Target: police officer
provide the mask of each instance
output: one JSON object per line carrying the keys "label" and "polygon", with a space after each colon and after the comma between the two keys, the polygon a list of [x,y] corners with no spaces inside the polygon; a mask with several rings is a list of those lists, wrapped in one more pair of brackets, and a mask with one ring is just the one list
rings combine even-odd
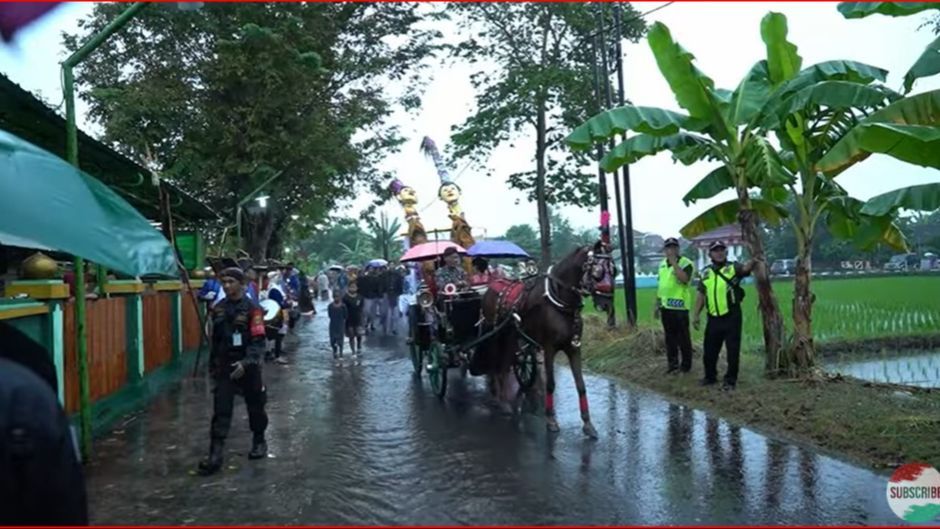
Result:
{"label": "police officer", "polygon": [[[692,348],[689,327],[689,311],[692,306],[692,292],[691,283],[694,273],[694,264],[688,258],[679,255],[679,241],[675,238],[668,238],[664,244],[664,258],[659,267],[657,296],[654,312],[654,318],[661,318],[665,337],[667,365],[667,375],[681,371],[685,374],[691,370],[692,360]],[[681,350],[681,365],[679,359],[679,351]]]}
{"label": "police officer", "polygon": [[208,457],[199,463],[199,472],[204,475],[214,474],[222,467],[224,443],[230,428],[235,395],[240,394],[244,397],[249,417],[249,423],[253,438],[249,459],[262,459],[268,454],[265,436],[268,420],[264,407],[266,398],[262,377],[262,361],[265,351],[265,330],[261,309],[245,295],[245,273],[240,268],[230,267],[220,272],[221,279],[226,298],[212,309],[213,332],[210,367],[214,385],[214,409],[210,431],[211,444]]}
{"label": "police officer", "polygon": [[702,272],[698,289],[699,293],[696,302],[693,325],[697,330],[700,325],[700,315],[703,308],[707,306],[708,316],[704,339],[704,361],[705,377],[701,382],[702,386],[715,384],[717,380],[717,361],[723,344],[727,350],[727,371],[724,377],[723,390],[729,391],[735,388],[738,374],[742,328],[742,315],[740,305],[745,293],[740,286],[741,279],[749,276],[757,261],[753,260],[743,265],[736,262],[727,262],[727,246],[719,240],[710,244],[709,255],[712,262]]}

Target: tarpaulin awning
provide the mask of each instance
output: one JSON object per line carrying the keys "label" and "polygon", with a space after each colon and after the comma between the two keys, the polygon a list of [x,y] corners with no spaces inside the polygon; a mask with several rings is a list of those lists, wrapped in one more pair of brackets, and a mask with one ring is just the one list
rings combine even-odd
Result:
{"label": "tarpaulin awning", "polygon": [[131,276],[156,275],[177,276],[176,255],[168,241],[139,213],[126,201],[101,182],[79,170],[62,159],[8,132],[0,130],[0,239],[21,246],[46,248],[70,253]]}

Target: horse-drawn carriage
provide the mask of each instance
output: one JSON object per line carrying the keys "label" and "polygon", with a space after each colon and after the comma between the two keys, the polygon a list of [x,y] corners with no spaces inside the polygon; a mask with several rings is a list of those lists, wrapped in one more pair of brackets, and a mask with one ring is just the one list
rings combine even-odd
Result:
{"label": "horse-drawn carriage", "polygon": [[[441,399],[446,394],[448,369],[459,368],[463,374],[481,375],[487,372],[480,355],[484,354],[486,348],[493,346],[492,339],[510,325],[519,326],[520,318],[511,310],[506,311],[495,321],[487,321],[483,316],[483,297],[487,289],[504,288],[512,283],[497,280],[488,284],[459,289],[456,284],[447,284],[437,293],[429,277],[419,287],[415,302],[409,308],[409,343],[412,362],[416,374],[426,371],[433,392]],[[537,344],[520,331],[518,343],[512,362],[512,370],[521,389],[528,389],[533,385],[538,374]],[[457,247],[459,252],[465,252],[462,248]]]}

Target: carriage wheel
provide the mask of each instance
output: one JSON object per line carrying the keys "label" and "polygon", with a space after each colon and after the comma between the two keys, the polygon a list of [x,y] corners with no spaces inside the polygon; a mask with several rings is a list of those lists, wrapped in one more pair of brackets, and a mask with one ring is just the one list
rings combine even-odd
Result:
{"label": "carriage wheel", "polygon": [[434,342],[427,352],[428,365],[427,370],[431,387],[434,394],[440,398],[443,398],[446,392],[447,384],[447,367],[444,363],[440,343]]}
{"label": "carriage wheel", "polygon": [[420,347],[415,342],[410,345],[410,354],[413,365],[414,370],[416,374],[420,375],[423,367],[423,363],[422,354]]}
{"label": "carriage wheel", "polygon": [[524,391],[530,389],[533,385],[537,376],[537,360],[534,346],[527,344],[522,344],[519,351],[516,355],[516,360],[513,366],[513,371],[520,388]]}

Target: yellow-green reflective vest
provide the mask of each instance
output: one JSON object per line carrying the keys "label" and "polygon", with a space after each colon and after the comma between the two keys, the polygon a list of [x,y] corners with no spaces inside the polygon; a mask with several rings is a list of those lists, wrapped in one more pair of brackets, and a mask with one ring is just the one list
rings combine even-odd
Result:
{"label": "yellow-green reflective vest", "polygon": [[708,314],[711,316],[724,316],[731,312],[732,307],[738,305],[741,300],[736,299],[736,295],[734,290],[729,283],[734,281],[735,275],[735,269],[734,264],[730,262],[720,269],[720,274],[729,281],[727,281],[715,273],[713,266],[709,266],[703,271],[701,280],[705,290],[705,297]]}
{"label": "yellow-green reflective vest", "polygon": [[694,273],[694,266],[691,260],[685,257],[680,256],[678,264],[679,268],[684,269],[688,267],[693,267],[693,273],[690,275],[688,284],[682,284],[676,276],[675,271],[668,263],[666,259],[661,262],[658,275],[658,298],[663,309],[680,310],[691,310],[693,299],[692,281]]}

